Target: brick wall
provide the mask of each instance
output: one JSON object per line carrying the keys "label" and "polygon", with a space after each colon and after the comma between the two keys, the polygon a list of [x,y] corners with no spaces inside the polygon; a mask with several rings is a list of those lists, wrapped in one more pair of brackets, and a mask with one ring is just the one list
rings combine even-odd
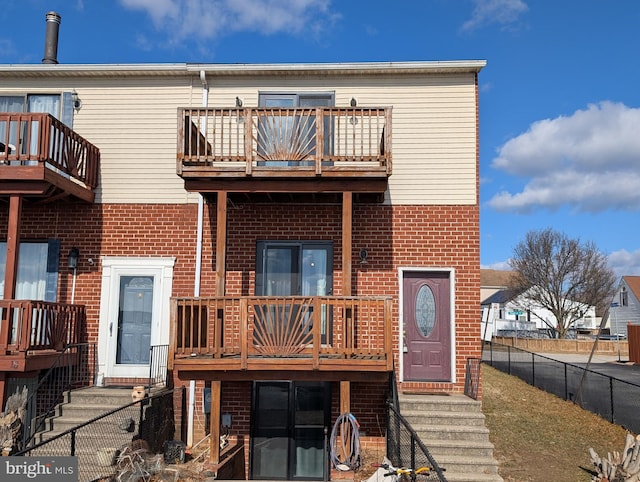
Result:
{"label": "brick wall", "polygon": [[[453,268],[455,272],[455,317],[456,383],[407,383],[401,388],[459,392],[463,390],[466,358],[480,356],[479,295],[479,214],[476,206],[388,206],[356,203],[353,215],[353,243],[352,282],[354,295],[392,296],[393,300],[393,318],[398,319],[398,268]],[[66,268],[67,253],[72,246],[78,247],[81,254],[76,283],[75,303],[87,305],[89,341],[97,341],[101,279],[100,256],[175,256],[173,296],[193,296],[197,205],[86,205],[57,203],[52,205],[23,207],[22,240],[56,238],[61,240],[59,301],[69,302],[71,294],[72,273]],[[254,289],[256,241],[261,240],[333,240],[334,294],[342,295],[341,205],[253,204],[229,205],[226,294],[231,295],[251,295]],[[352,407],[362,413],[366,433],[378,433],[378,421],[383,413],[383,388],[365,385],[353,391]],[[215,204],[209,206],[205,215],[201,296],[212,296],[215,292]],[[249,430],[250,383],[225,384],[222,413],[230,413],[240,430]],[[6,232],[7,207],[0,211],[0,228]],[[196,440],[206,432],[204,420],[195,427]],[[205,382],[198,382],[197,410],[201,410],[201,389]],[[366,264],[360,264],[359,251],[367,249]],[[176,386],[189,383],[185,380],[175,379]],[[400,343],[394,330],[394,347]],[[90,266],[88,257],[97,262]]]}

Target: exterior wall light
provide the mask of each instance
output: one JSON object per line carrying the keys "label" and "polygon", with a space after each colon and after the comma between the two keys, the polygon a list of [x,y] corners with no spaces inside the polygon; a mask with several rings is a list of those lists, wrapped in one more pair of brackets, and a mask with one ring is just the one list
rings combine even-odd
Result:
{"label": "exterior wall light", "polygon": [[71,269],[76,269],[78,265],[78,261],[80,253],[78,248],[76,247],[72,247],[68,255],[68,267]]}

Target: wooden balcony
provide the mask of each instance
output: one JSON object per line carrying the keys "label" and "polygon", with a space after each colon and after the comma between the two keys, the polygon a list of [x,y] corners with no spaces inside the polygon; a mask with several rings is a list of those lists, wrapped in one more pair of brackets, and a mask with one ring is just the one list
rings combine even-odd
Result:
{"label": "wooden balcony", "polygon": [[169,369],[204,378],[255,379],[286,373],[291,378],[304,372],[314,372],[318,377],[352,373],[387,376],[393,370],[391,300],[387,298],[332,297],[262,297],[172,298]]}
{"label": "wooden balcony", "polygon": [[98,184],[100,153],[98,149],[51,115],[42,113],[0,113],[0,197],[19,195],[38,201],[49,201],[64,197],[90,202],[94,201],[94,191]]}
{"label": "wooden balcony", "polygon": [[391,108],[358,108],[317,107],[313,108],[181,108],[178,115],[177,173],[184,179],[186,190],[201,192],[227,191],[240,192],[355,192],[384,193],[392,168],[391,143]]}
{"label": "wooden balcony", "polygon": [[85,341],[86,318],[85,307],[81,305],[72,305],[39,301],[19,300],[0,300],[0,371],[21,372],[49,368],[56,359],[65,346]]}

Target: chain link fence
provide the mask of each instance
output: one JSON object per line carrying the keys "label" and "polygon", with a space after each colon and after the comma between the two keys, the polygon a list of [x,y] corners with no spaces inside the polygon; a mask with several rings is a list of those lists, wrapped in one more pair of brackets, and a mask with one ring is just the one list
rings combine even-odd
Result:
{"label": "chain link fence", "polygon": [[588,410],[634,433],[640,433],[640,385],[622,380],[575,365],[553,359],[507,345],[486,342],[482,353],[482,362],[508,374],[516,376],[531,385],[553,394],[565,400],[571,401]]}
{"label": "chain link fence", "polygon": [[[109,480],[118,470],[118,457],[126,447],[143,448],[154,454],[163,452],[165,444],[173,439],[175,431],[173,408],[173,390],[165,390],[140,401],[124,405],[56,435],[44,433],[35,440],[35,444],[14,455],[19,456],[75,456],[78,460],[78,482]],[[158,462],[162,461],[163,455],[158,455]]]}

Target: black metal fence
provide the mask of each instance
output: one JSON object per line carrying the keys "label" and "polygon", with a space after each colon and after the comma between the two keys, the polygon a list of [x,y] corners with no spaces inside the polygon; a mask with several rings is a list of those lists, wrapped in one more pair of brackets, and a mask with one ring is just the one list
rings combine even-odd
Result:
{"label": "black metal fence", "polygon": [[[36,440],[35,444],[13,455],[20,456],[75,456],[78,460],[78,481],[82,482],[111,479],[122,467],[117,466],[118,458],[126,447],[143,447],[151,453],[156,454],[162,452],[166,442],[171,441],[175,435],[175,427],[173,409],[173,390],[164,390],[159,393],[117,408],[54,436],[42,441]],[[156,457],[161,462],[163,454]]]}
{"label": "black metal fence", "polygon": [[389,402],[388,406],[387,431],[387,456],[393,467],[417,469],[424,467],[429,467],[429,471],[421,474],[418,480],[431,481],[437,481],[446,482],[442,469],[439,466],[417,434],[395,406]]}
{"label": "black metal fence", "polygon": [[531,385],[546,391],[566,400],[574,402],[583,408],[597,414],[613,423],[620,425],[634,433],[640,433],[640,386],[635,384],[575,365],[553,359],[507,345],[486,342],[481,361],[501,371],[518,377]]}

